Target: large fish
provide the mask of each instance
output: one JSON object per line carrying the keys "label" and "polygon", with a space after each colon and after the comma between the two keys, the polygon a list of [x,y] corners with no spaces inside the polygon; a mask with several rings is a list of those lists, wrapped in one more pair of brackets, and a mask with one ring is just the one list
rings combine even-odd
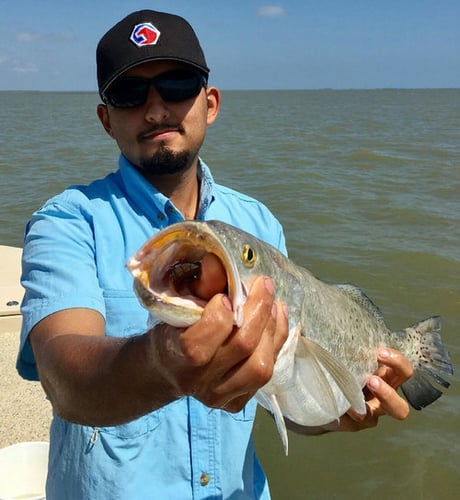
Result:
{"label": "large fish", "polygon": [[271,380],[256,393],[258,403],[273,413],[287,455],[288,443],[284,417],[302,426],[319,426],[337,420],[351,408],[362,414],[366,412],[363,389],[368,378],[377,368],[377,349],[381,346],[391,347],[401,351],[413,363],[414,375],[401,387],[410,405],[419,410],[436,400],[442,393],[432,382],[446,388],[450,385],[441,375],[453,373],[448,353],[442,343],[439,333],[441,326],[440,317],[434,316],[400,331],[392,332],[387,327],[380,311],[360,289],[350,284],[328,284],[315,277],[307,270],[295,264],[276,249],[245,232],[219,221],[200,222],[186,221],[171,226],[159,232],[129,259],[127,266],[134,277],[134,288],[140,301],[158,320],[180,327],[190,326],[200,318],[206,302],[194,296],[187,285],[199,274],[201,261],[206,253],[213,253],[221,262],[227,274],[227,292],[233,303],[235,324],[241,325],[244,305],[250,283],[256,275],[269,275],[275,283],[275,298],[288,304],[289,318],[289,335],[277,358]]}

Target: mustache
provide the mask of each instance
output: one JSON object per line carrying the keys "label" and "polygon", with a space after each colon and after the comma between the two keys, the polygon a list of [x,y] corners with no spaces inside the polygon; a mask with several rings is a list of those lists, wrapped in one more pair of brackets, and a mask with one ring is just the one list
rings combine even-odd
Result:
{"label": "mustache", "polygon": [[178,124],[162,123],[164,124],[157,124],[153,125],[147,129],[138,134],[137,138],[140,142],[147,136],[160,133],[165,131],[172,130],[177,131],[182,134],[184,130],[182,126]]}

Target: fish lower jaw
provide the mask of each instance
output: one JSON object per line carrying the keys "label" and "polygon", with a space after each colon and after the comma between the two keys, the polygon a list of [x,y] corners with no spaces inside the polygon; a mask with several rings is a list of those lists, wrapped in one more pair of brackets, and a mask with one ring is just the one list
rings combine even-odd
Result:
{"label": "fish lower jaw", "polygon": [[145,308],[158,320],[173,326],[181,328],[191,326],[201,318],[205,304],[201,305],[194,300],[183,298],[179,299],[175,298],[174,300],[168,297],[149,297],[149,300],[143,300],[142,302]]}

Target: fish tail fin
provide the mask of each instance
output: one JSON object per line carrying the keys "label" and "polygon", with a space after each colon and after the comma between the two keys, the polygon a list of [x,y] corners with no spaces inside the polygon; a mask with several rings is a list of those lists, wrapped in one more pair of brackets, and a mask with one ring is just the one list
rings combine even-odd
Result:
{"label": "fish tail fin", "polygon": [[433,316],[409,327],[402,331],[394,333],[408,348],[402,351],[413,362],[414,372],[413,376],[401,386],[402,391],[408,401],[414,409],[420,410],[437,400],[442,394],[441,390],[432,383],[435,382],[443,388],[448,388],[450,384],[443,378],[443,374],[452,375],[453,369],[447,349],[443,344],[439,333],[441,329],[441,317]]}

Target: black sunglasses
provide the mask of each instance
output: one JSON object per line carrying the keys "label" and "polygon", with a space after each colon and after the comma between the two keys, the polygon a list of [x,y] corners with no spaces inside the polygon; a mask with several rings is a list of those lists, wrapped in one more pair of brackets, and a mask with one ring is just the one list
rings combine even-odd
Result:
{"label": "black sunglasses", "polygon": [[185,70],[174,70],[160,74],[153,78],[133,77],[122,77],[116,80],[107,90],[103,96],[105,102],[116,108],[134,108],[143,105],[147,100],[151,85],[154,87],[162,99],[166,102],[180,102],[195,97],[200,93],[201,89],[206,83],[206,79],[205,75],[195,71]]}

